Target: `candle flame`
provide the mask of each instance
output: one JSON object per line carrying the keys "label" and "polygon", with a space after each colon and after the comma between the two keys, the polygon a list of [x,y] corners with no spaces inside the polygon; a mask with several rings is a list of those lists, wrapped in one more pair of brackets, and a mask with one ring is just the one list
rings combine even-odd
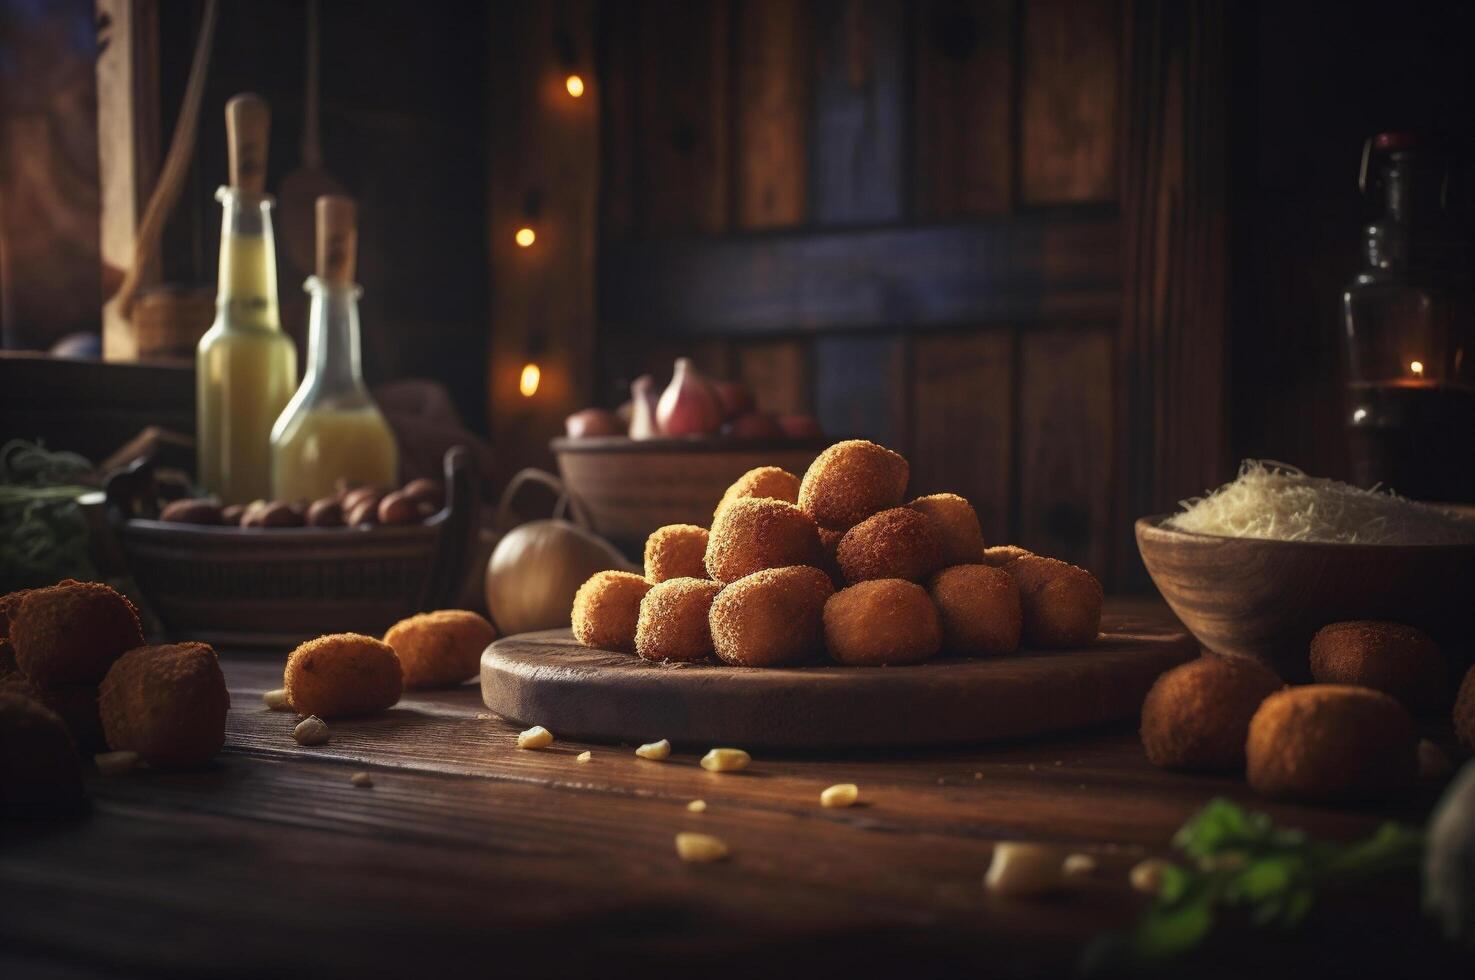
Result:
{"label": "candle flame", "polygon": [[537,364],[531,362],[524,365],[521,372],[519,383],[519,390],[522,396],[529,398],[533,397],[539,388],[541,373]]}
{"label": "candle flame", "polygon": [[536,232],[530,227],[525,226],[518,229],[515,234],[515,242],[521,247],[526,248],[532,245],[536,239]]}
{"label": "candle flame", "polygon": [[577,74],[570,74],[566,79],[565,84],[569,95],[575,98],[581,97],[585,91],[585,84],[582,78]]}
{"label": "candle flame", "polygon": [[1423,377],[1424,371],[1424,366],[1422,362],[1418,360],[1410,361],[1409,367],[1412,374],[1416,377]]}

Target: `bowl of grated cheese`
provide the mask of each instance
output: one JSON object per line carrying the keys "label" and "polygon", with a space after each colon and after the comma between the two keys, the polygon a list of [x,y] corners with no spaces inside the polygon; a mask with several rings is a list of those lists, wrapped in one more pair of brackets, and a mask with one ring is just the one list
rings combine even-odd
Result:
{"label": "bowl of grated cheese", "polygon": [[1238,478],[1204,497],[1183,502],[1181,512],[1139,519],[1135,528],[1139,550],[1153,582],[1178,617],[1204,646],[1219,653],[1251,655],[1272,663],[1290,681],[1308,677],[1309,643],[1316,631],[1331,622],[1355,619],[1380,619],[1416,625],[1433,635],[1453,662],[1465,658],[1475,636],[1475,521],[1468,512],[1411,501],[1390,492],[1365,490],[1328,479],[1310,477],[1292,466],[1252,460],[1243,463]]}

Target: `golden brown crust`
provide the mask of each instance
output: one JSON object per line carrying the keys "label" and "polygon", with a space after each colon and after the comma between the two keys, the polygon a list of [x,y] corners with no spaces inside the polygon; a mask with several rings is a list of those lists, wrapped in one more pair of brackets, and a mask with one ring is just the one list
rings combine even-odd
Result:
{"label": "golden brown crust", "polygon": [[1398,623],[1363,620],[1334,623],[1321,629],[1312,639],[1310,649],[1310,671],[1318,683],[1358,685],[1382,691],[1397,698],[1412,711],[1440,709],[1449,703],[1445,660],[1434,641],[1422,630]]}
{"label": "golden brown crust", "polygon": [[572,609],[571,620],[574,637],[584,646],[634,653],[636,630],[641,602],[652,584],[639,575],[629,572],[608,570],[595,573],[577,590]]}
{"label": "golden brown crust", "polygon": [[725,506],[733,500],[748,498],[763,498],[774,499],[797,504],[800,485],[799,477],[777,466],[765,466],[749,470],[728,487],[714,511],[713,518],[714,522]]}
{"label": "golden brown crust", "polygon": [[710,607],[723,586],[706,578],[684,577],[671,579],[653,586],[641,601],[635,639],[636,652],[645,659],[656,661],[697,662],[713,656],[714,650],[709,621]]}
{"label": "golden brown crust", "polygon": [[66,580],[53,587],[32,590],[23,596],[10,614],[10,639],[19,668],[40,686],[93,685],[100,681],[114,661],[125,652],[143,644],[143,636],[137,614],[131,602],[106,584]]}
{"label": "golden brown crust", "polygon": [[345,633],[323,636],[299,645],[289,656],[284,673],[284,686],[288,703],[300,715],[315,715],[325,719],[370,714],[386,710],[399,701],[403,688],[402,668],[393,648],[378,639],[360,634]]}
{"label": "golden brown crust", "polygon": [[651,533],[647,539],[644,551],[644,567],[646,579],[653,584],[676,578],[707,578],[704,562],[709,535],[707,529],[687,524],[666,525]]}
{"label": "golden brown crust", "polygon": [[867,440],[849,440],[837,443],[822,451],[806,471],[800,486],[798,505],[821,526],[837,530],[848,530],[874,513],[900,505],[904,499],[909,473],[907,461],[899,454]]}
{"label": "golden brown crust", "polygon": [[1207,653],[1199,659],[1169,670],[1159,677],[1147,695],[1142,708],[1140,736],[1149,761],[1162,768],[1186,770],[1241,770],[1245,763],[1245,747],[1250,721],[1264,699],[1285,685],[1277,674],[1259,661],[1245,657],[1223,657]]}
{"label": "golden brown crust", "polygon": [[17,693],[0,692],[0,814],[23,819],[72,813],[80,809],[84,799],[80,762],[74,744],[62,720],[53,712],[34,700]]}
{"label": "golden brown crust", "polygon": [[1247,776],[1251,787],[1267,797],[1314,802],[1347,802],[1380,797],[1413,783],[1417,775],[1416,734],[1411,716],[1397,700],[1381,692],[1355,686],[1318,684],[1284,689],[1266,698],[1251,720],[1246,744]]}
{"label": "golden brown crust", "polygon": [[907,506],[929,518],[933,523],[941,549],[941,566],[980,564],[984,550],[984,540],[976,511],[966,499],[954,493],[939,493],[916,498]]}
{"label": "golden brown crust", "polygon": [[458,685],[478,673],[482,653],[497,638],[496,629],[482,615],[466,610],[453,609],[427,612],[401,620],[386,632],[384,640],[399,657],[405,689],[420,689]]}
{"label": "golden brown crust", "polygon": [[128,652],[111,667],[99,690],[99,705],[108,747],[115,751],[132,750],[153,767],[192,768],[208,762],[223,747],[226,716],[230,700],[216,654],[207,643],[182,643],[169,645],[140,647]]}
{"label": "golden brown crust", "polygon": [[992,567],[1006,568],[1019,558],[1032,557],[1033,553],[1016,545],[998,545],[985,548],[983,554],[983,563]]}
{"label": "golden brown crust", "polygon": [[899,579],[872,579],[852,585],[834,594],[825,604],[823,612],[825,643],[828,654],[835,662],[855,666],[881,666],[919,663],[935,656],[941,648],[942,634],[938,612],[925,590],[915,583]]}
{"label": "golden brown crust", "polygon": [[820,546],[816,525],[812,519],[792,504],[768,498],[742,498],[730,502],[717,517],[709,535],[704,564],[708,577],[723,583],[730,583],[760,570],[803,565],[814,566],[820,559]]}
{"label": "golden brown crust", "polygon": [[920,582],[940,567],[942,550],[934,523],[924,514],[909,508],[892,508],[873,515],[847,531],[837,547],[837,562],[847,582],[852,583],[873,579],[897,578]]}
{"label": "golden brown crust", "polygon": [[1018,557],[1006,567],[1019,586],[1023,615],[1023,641],[1026,647],[1045,648],[1067,648],[1091,644],[1098,637],[1104,596],[1100,583],[1089,571],[1059,560],[1031,554]]}
{"label": "golden brown crust", "polygon": [[1468,752],[1475,753],[1475,665],[1466,671],[1457,695],[1452,714],[1454,730],[1461,746]]}
{"label": "golden brown crust", "polygon": [[726,663],[742,666],[766,667],[797,663],[816,658],[823,646],[822,612],[826,601],[835,591],[829,577],[817,568],[799,566],[760,570],[725,587],[712,603],[709,620],[716,655]]}
{"label": "golden brown crust", "polygon": [[1022,612],[1017,584],[1007,572],[980,564],[963,564],[946,568],[932,576],[928,585],[928,593],[938,611],[943,637],[943,649],[950,653],[971,656],[993,656],[1013,653],[1019,645],[1022,627]]}

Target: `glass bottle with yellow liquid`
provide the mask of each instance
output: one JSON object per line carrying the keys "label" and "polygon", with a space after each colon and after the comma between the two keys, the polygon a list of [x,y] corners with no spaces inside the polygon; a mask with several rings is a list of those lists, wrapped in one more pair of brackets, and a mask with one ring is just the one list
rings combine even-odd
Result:
{"label": "glass bottle with yellow liquid", "polygon": [[307,375],[271,431],[274,498],[312,500],[331,495],[341,482],[388,487],[397,483],[398,453],[394,436],[366,388],[361,376],[358,301],[362,291],[353,280],[356,251],[355,202],[345,197],[325,196],[317,200],[317,275],[308,278],[305,287],[311,298]]}
{"label": "glass bottle with yellow liquid", "polygon": [[275,249],[271,216],[273,200],[263,193],[269,110],[263,99],[249,94],[233,97],[226,107],[230,160],[230,185],[219,189],[216,196],[223,208],[216,321],[200,340],[197,350],[197,442],[198,480],[206,492],[218,496],[226,505],[270,497],[271,475],[270,432],[296,382],[296,348],[281,328],[277,296]]}

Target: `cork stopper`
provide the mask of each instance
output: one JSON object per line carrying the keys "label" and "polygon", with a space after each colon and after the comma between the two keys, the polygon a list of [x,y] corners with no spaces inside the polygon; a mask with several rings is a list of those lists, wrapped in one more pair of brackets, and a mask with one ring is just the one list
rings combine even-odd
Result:
{"label": "cork stopper", "polygon": [[233,97],[226,103],[226,123],[229,158],[229,182],[232,187],[257,194],[263,193],[265,185],[270,117],[270,107],[264,99],[253,93],[243,93]]}
{"label": "cork stopper", "polygon": [[316,198],[316,275],[329,284],[344,285],[353,283],[356,267],[357,229],[356,202],[347,196],[327,195]]}

